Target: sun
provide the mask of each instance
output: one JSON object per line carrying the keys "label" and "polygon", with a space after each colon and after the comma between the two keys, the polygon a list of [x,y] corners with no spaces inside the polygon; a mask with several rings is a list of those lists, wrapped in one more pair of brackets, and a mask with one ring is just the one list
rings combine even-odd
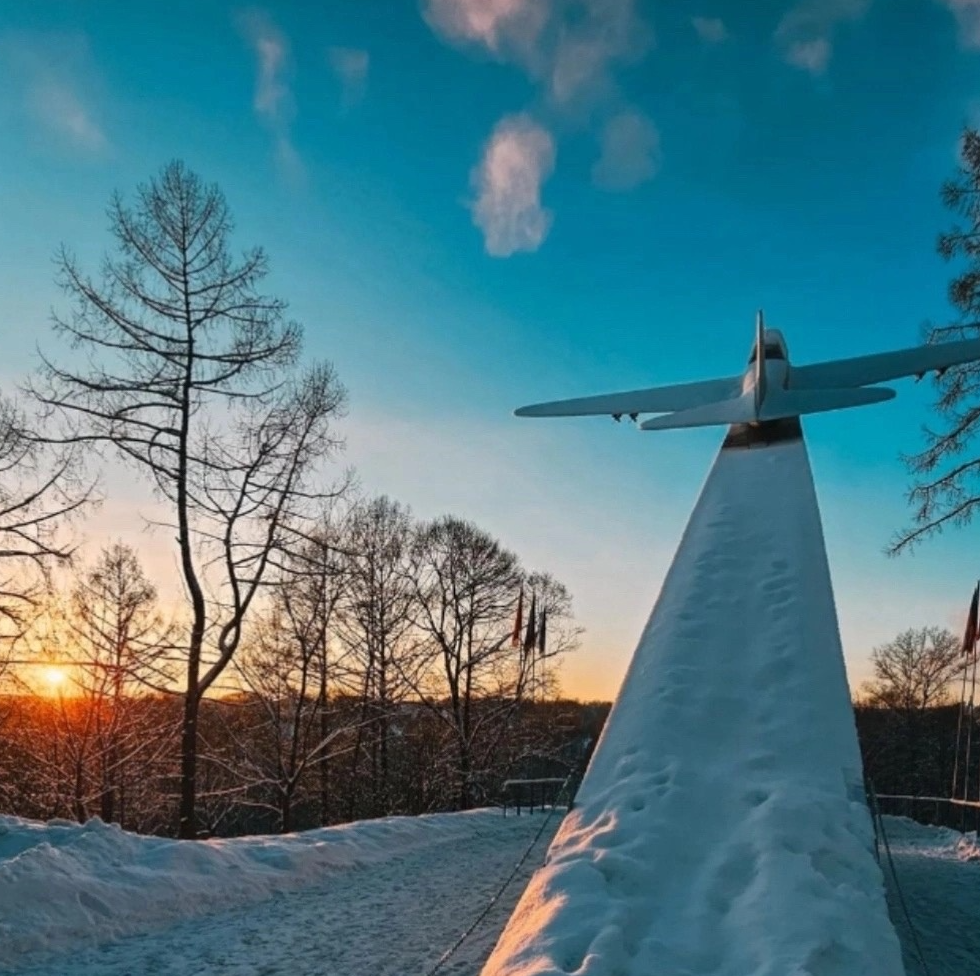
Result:
{"label": "sun", "polygon": [[50,695],[55,695],[63,692],[68,684],[69,678],[67,669],[58,665],[45,665],[40,668],[40,676],[45,692]]}

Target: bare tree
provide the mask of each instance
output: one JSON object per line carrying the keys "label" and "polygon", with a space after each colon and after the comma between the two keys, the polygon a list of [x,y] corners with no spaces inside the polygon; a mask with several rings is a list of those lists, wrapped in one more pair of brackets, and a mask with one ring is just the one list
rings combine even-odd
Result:
{"label": "bare tree", "polygon": [[[966,677],[967,659],[961,654],[961,641],[949,631],[935,626],[905,631],[889,642],[874,649],[871,656],[875,678],[863,686],[863,706],[871,705],[888,719],[885,735],[865,737],[864,747],[867,758],[880,772],[887,770],[904,791],[926,780],[938,763],[944,760],[947,742],[930,731],[930,717],[934,717],[937,707],[951,703],[951,684],[956,676]],[[972,728],[972,709],[969,719]],[[961,708],[961,725],[964,714]]]}
{"label": "bare tree", "polygon": [[449,731],[455,757],[456,803],[462,810],[472,805],[477,759],[492,752],[525,690],[534,649],[511,648],[514,604],[523,576],[516,556],[470,522],[447,516],[420,528],[413,555],[412,580],[417,596],[416,624],[426,645],[427,657],[413,680],[415,691]]}
{"label": "bare tree", "polygon": [[[938,396],[935,406],[940,426],[923,428],[927,447],[904,458],[915,481],[908,494],[913,511],[913,524],[895,535],[888,550],[894,555],[950,525],[959,527],[970,522],[980,501],[980,456],[969,450],[980,427],[980,363],[975,362],[952,367],[935,378]],[[961,164],[958,174],[942,186],[942,202],[963,220],[938,237],[938,252],[946,259],[962,259],[965,265],[949,284],[949,300],[961,319],[955,324],[929,327],[926,335],[929,342],[980,337],[980,129],[965,129],[961,142]]]}
{"label": "bare tree", "polygon": [[410,689],[404,674],[411,672],[414,641],[411,633],[415,593],[407,572],[412,542],[413,525],[408,511],[385,495],[356,505],[347,517],[343,541],[345,553],[345,589],[337,624],[337,634],[349,652],[352,666],[347,681],[347,690],[359,696],[361,714],[351,759],[350,811],[353,816],[358,771],[362,759],[368,760],[368,811],[372,816],[392,812],[389,787],[392,710]]}
{"label": "bare tree", "polygon": [[148,688],[168,687],[173,679],[170,657],[174,627],[165,621],[158,610],[156,590],[145,575],[136,552],[120,542],[104,547],[94,565],[75,584],[66,621],[68,654],[77,661],[73,669],[76,694],[92,736],[94,770],[93,779],[98,785],[99,811],[103,821],[126,824],[128,795],[134,780],[147,781],[153,758],[171,741],[169,730],[147,726],[148,713],[138,698]]}
{"label": "bare tree", "polygon": [[62,286],[72,302],[71,315],[55,319],[56,331],[84,354],[64,366],[44,355],[42,379],[34,386],[36,397],[65,418],[62,443],[101,445],[118,453],[149,479],[170,514],[161,522],[174,532],[188,607],[181,734],[180,837],[196,836],[195,810],[199,703],[238,650],[246,618],[262,586],[272,555],[324,491],[317,487],[320,462],[340,446],[331,426],[346,398],[329,364],[319,365],[294,379],[301,343],[301,327],[285,318],[285,304],[256,290],[268,270],[264,252],[255,248],[234,259],[229,247],[232,220],[220,189],[206,185],[178,161],[139,189],[132,209],[116,195],[109,206],[110,227],[119,251],[104,260],[100,282],[87,277],[67,249],[59,257]]}
{"label": "bare tree", "polygon": [[864,686],[867,701],[911,716],[922,714],[929,708],[948,703],[950,696],[950,682],[964,669],[959,639],[948,630],[935,627],[906,630],[889,642],[874,649],[871,656],[875,679]]}
{"label": "bare tree", "polygon": [[[46,815],[69,813],[81,822],[98,813],[104,821],[133,826],[144,820],[129,815],[152,792],[158,806],[165,753],[174,743],[172,716],[154,706],[146,686],[166,683],[170,630],[157,611],[155,589],[147,580],[134,551],[119,543],[104,547],[93,565],[76,578],[70,593],[51,592],[22,643],[38,677],[23,682],[22,697],[36,696],[35,714],[44,716],[39,729],[24,742],[38,779],[52,782],[51,796],[62,799]],[[50,685],[45,677],[59,679]]]}
{"label": "bare tree", "polygon": [[68,563],[73,552],[71,540],[62,531],[65,522],[92,500],[92,487],[83,485],[77,475],[77,456],[70,447],[53,451],[40,442],[25,411],[10,398],[0,396],[0,568],[0,675],[11,650],[11,642],[22,636],[44,598],[48,583],[48,572],[52,565]]}
{"label": "bare tree", "polygon": [[[344,590],[345,574],[339,554],[332,544],[333,532],[323,528],[285,561],[274,587],[272,601],[237,660],[237,670],[250,693],[246,709],[256,716],[248,728],[246,777],[272,790],[281,833],[294,830],[294,809],[298,796],[319,794],[320,823],[329,822],[329,775],[331,760],[337,757],[333,746],[342,730],[332,726],[329,710],[332,670],[340,662],[331,660],[330,645],[335,612]],[[313,773],[319,774],[319,790],[311,790],[308,783]]]}

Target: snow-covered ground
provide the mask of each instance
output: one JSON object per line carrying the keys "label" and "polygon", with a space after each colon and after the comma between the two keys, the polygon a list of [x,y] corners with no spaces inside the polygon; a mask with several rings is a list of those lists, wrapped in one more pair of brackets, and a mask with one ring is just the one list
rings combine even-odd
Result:
{"label": "snow-covered ground", "polygon": [[[905,818],[885,817],[885,829],[893,856],[895,873],[892,877],[883,849],[882,866],[886,876],[889,906],[902,942],[907,976],[980,976],[980,851],[973,833],[966,835],[945,828],[925,827]],[[921,961],[909,926],[909,920],[918,938],[925,965]],[[899,896],[899,889],[904,897],[910,920],[905,919]]]}
{"label": "snow-covered ground", "polygon": [[[543,824],[541,815],[516,818],[483,811],[450,816],[362,823],[281,838],[256,838],[187,844],[135,837],[101,825],[42,825],[5,817],[0,856],[0,971],[18,976],[256,976],[425,976],[488,903]],[[980,883],[980,853],[972,836],[885,817],[898,876],[931,976],[978,976],[980,972],[980,927],[976,926]],[[542,856],[559,818],[556,814],[516,878],[477,929],[440,971],[440,975],[475,976],[486,959],[516,900]],[[895,885],[886,870],[890,900],[906,954],[908,976],[924,976],[895,895]],[[92,912],[88,891],[112,896],[112,913]],[[47,907],[52,900],[61,906],[56,914]],[[844,966],[834,976],[852,976]]]}
{"label": "snow-covered ground", "polygon": [[[0,816],[0,972],[36,976],[165,976],[282,974],[286,976],[398,976],[427,973],[488,904],[544,824],[544,814],[504,817],[497,810],[414,818],[388,818],[280,837],[184,842],[128,834],[95,820],[83,827],[67,822],[38,823]],[[475,975],[491,949],[531,872],[538,865],[561,817],[556,812],[516,878],[477,929],[439,973]]]}
{"label": "snow-covered ground", "polygon": [[548,853],[548,866],[532,879],[485,969],[484,976],[749,976],[897,976],[903,972],[899,942],[887,913],[882,875],[874,858],[872,823],[863,799],[862,774],[818,509],[805,445],[794,440],[762,449],[721,451],[708,477],[575,802]]}

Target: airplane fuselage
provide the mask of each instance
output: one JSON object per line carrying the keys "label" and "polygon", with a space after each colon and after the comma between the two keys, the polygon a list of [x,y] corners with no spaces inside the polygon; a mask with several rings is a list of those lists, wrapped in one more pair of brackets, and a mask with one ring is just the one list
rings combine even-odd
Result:
{"label": "airplane fuselage", "polygon": [[[787,389],[789,380],[790,366],[787,347],[780,330],[765,329],[751,350],[742,382],[742,395],[753,395],[760,386],[764,389]],[[763,346],[763,356],[760,366],[758,354],[760,340]]]}

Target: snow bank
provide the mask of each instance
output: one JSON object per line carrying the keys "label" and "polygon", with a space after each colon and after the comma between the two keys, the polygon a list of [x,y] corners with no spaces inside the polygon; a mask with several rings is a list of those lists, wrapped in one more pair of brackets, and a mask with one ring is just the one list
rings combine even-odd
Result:
{"label": "snow bank", "polygon": [[532,879],[483,971],[484,976],[749,976],[896,976],[903,972],[899,944],[888,918],[881,871],[874,859],[872,826],[863,798],[861,768],[820,521],[805,444],[798,440],[763,449],[721,451],[709,474],[576,800],[550,849],[547,865]]}
{"label": "snow bank", "polygon": [[963,833],[951,828],[936,826],[926,826],[906,817],[884,816],[884,824],[888,843],[893,853],[916,854],[923,857],[943,860],[968,861],[980,861],[980,848],[975,831]]}
{"label": "snow bank", "polygon": [[80,942],[95,943],[195,915],[250,902],[320,879],[328,872],[371,864],[457,838],[470,843],[475,832],[498,830],[503,819],[499,811],[485,810],[463,813],[381,819],[275,837],[263,836],[227,840],[183,841],[135,835],[95,818],[83,826],[62,819],[44,823],[0,815],[0,969],[14,965],[24,954],[57,949]]}

